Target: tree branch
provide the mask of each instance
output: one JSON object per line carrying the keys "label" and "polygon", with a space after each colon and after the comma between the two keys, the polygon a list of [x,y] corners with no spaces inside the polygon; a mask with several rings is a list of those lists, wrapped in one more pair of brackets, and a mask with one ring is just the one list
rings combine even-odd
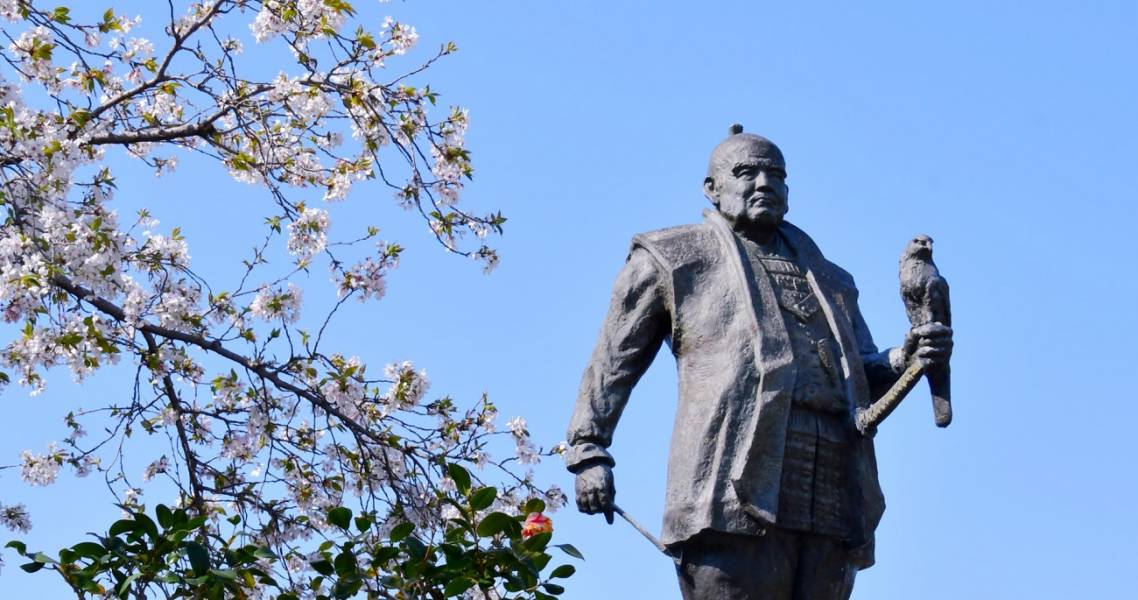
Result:
{"label": "tree branch", "polygon": [[278,372],[259,362],[224,347],[220,340],[209,340],[200,335],[188,333],[145,322],[134,324],[129,323],[122,308],[79,285],[62,275],[56,275],[51,279],[51,284],[70,294],[78,300],[85,301],[100,311],[118,321],[132,325],[140,332],[190,344],[228,359],[268,381],[279,389],[293,393],[315,405],[336,418],[355,434],[370,440],[375,443],[386,445],[388,441],[386,437],[369,430],[345,415],[323,397],[311,391],[284,380]]}
{"label": "tree branch", "polygon": [[224,110],[205,120],[194,124],[189,123],[164,129],[153,129],[110,134],[102,136],[95,136],[90,139],[90,143],[94,145],[109,144],[132,144],[136,143],[169,141],[189,137],[208,136],[216,131],[213,122],[222,116],[225,111]]}
{"label": "tree branch", "polygon": [[[169,374],[163,374],[162,379],[164,392],[169,399],[169,405],[175,414],[175,425],[182,450],[186,458],[187,468],[191,489],[193,506],[197,509],[199,514],[206,514],[201,482],[198,478],[198,461],[190,446],[183,419],[183,410],[172,380]],[[148,351],[157,357],[159,349],[153,334],[144,331],[143,336],[147,344]]]}

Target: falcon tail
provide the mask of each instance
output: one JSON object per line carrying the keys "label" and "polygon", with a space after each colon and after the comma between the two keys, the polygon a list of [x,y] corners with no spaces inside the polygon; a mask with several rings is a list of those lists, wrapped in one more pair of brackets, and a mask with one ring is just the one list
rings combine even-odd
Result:
{"label": "falcon tail", "polygon": [[933,404],[936,426],[943,428],[948,426],[952,420],[952,410],[950,394],[950,368],[946,365],[944,368],[926,372]]}

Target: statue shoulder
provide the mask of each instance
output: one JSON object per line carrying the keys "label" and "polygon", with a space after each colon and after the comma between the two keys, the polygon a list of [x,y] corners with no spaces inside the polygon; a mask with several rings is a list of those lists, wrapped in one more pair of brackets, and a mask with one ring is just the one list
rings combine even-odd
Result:
{"label": "statue shoulder", "polygon": [[718,245],[714,233],[706,223],[689,224],[636,234],[632,240],[632,249],[643,248],[650,253],[667,268],[673,270],[693,262],[707,260],[719,251]]}
{"label": "statue shoulder", "polygon": [[857,290],[854,278],[849,272],[836,264],[828,260],[824,260],[823,276],[826,277],[833,286],[843,291],[856,293]]}

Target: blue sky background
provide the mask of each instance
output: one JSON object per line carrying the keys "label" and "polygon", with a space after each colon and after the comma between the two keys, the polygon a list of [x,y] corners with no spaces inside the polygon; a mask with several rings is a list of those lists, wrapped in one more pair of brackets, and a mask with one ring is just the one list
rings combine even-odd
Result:
{"label": "blue sky background", "polygon": [[[488,278],[471,262],[443,254],[377,183],[360,186],[346,204],[332,206],[333,233],[348,238],[354,223],[372,222],[409,248],[383,302],[356,306],[340,316],[334,345],[378,365],[407,357],[430,372],[434,392],[472,403],[486,390],[507,418],[526,415],[535,439],[547,445],[562,440],[580,377],[608,303],[609,288],[635,232],[697,221],[706,203],[699,190],[708,154],[734,121],[779,143],[788,159],[792,221],[810,233],[829,257],[856,276],[862,309],[880,347],[899,343],[907,324],[897,292],[896,260],[908,238],[923,231],[936,239],[936,260],[952,285],[957,347],[953,362],[955,421],[948,430],[936,429],[923,384],[882,427],[876,443],[888,508],[878,533],[878,566],[859,574],[854,599],[1121,598],[1133,595],[1138,542],[1134,366],[1136,281],[1134,235],[1138,189],[1138,4],[1131,2],[776,3],[556,2],[424,0],[380,6],[360,0],[361,15],[377,26],[384,13],[419,27],[423,51],[451,39],[462,49],[423,78],[443,93],[442,102],[469,106],[476,177],[465,196],[469,206],[502,210],[508,218],[501,268]],[[176,174],[160,180],[136,166],[119,167],[121,211],[146,203],[166,227],[181,225],[198,269],[233,278],[236,260],[257,240],[269,200],[260,190],[232,182],[219,169],[184,160]],[[588,558],[567,585],[569,599],[679,598],[671,565],[629,526],[565,510],[554,515],[557,540],[574,543]],[[661,520],[667,451],[676,398],[674,365],[665,351],[636,390],[616,435],[618,503],[654,530]],[[28,488],[7,470],[0,474],[0,501],[28,503],[37,527],[26,538],[34,548],[56,549],[108,524],[116,515],[100,482],[63,475],[56,487]],[[16,386],[5,391],[0,464],[66,435],[59,417],[79,403],[89,407],[129,392],[122,370],[73,387],[64,374],[45,395],[30,399]],[[49,575],[25,575],[7,551],[0,598],[66,597]],[[571,490],[573,479],[552,460],[538,476]],[[329,293],[325,272],[314,268],[309,303]],[[139,457],[138,472],[154,457]]]}

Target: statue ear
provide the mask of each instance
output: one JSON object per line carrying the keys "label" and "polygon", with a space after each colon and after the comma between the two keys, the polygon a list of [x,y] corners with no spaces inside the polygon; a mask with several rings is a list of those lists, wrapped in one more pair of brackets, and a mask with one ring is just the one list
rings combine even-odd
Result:
{"label": "statue ear", "polygon": [[703,187],[705,195],[712,204],[718,208],[719,204],[718,199],[716,194],[715,181],[713,177],[709,176],[704,179]]}

